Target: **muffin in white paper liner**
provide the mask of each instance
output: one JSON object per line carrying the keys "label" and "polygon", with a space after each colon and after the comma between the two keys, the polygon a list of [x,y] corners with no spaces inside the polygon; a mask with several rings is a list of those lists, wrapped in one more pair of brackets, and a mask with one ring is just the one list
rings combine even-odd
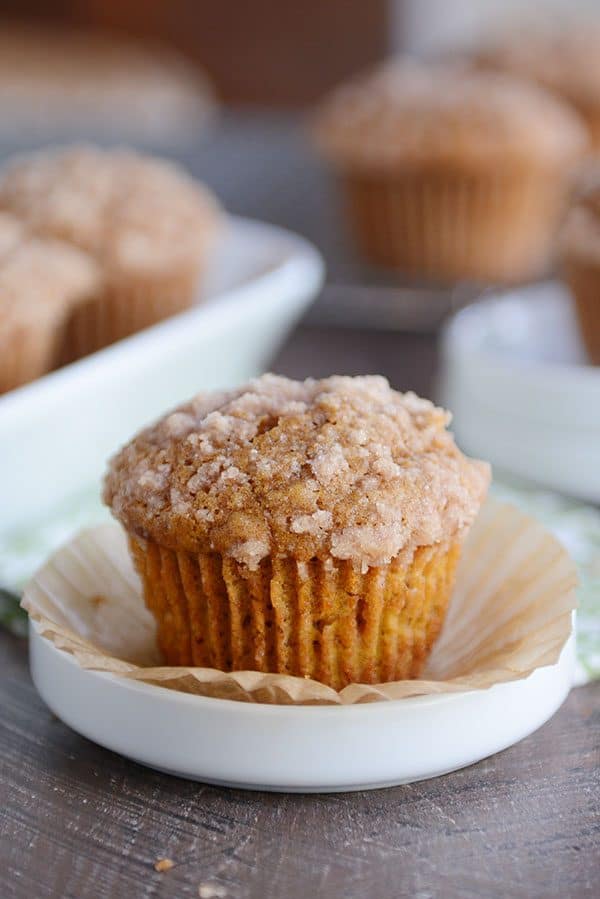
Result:
{"label": "muffin in white paper liner", "polygon": [[83,532],[52,556],[25,588],[23,604],[42,635],[60,649],[71,653],[83,668],[104,671],[183,692],[242,701],[291,704],[345,704],[478,689],[528,676],[536,668],[556,663],[571,632],[577,578],[574,565],[564,548],[537,521],[510,506],[487,500],[465,544],[444,629],[428,661],[423,678],[374,685],[350,684],[339,692],[310,679],[251,671],[226,673],[215,669],[161,666],[155,639],[155,621],[143,602],[141,588],[128,553],[125,535],[118,525],[108,524]]}

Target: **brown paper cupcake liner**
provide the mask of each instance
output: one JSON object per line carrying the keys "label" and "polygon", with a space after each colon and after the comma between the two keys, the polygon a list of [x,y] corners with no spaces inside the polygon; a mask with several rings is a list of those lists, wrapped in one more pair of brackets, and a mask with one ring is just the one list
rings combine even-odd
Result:
{"label": "brown paper cupcake liner", "polygon": [[199,265],[194,265],[184,271],[151,277],[130,277],[108,281],[103,290],[86,302],[79,304],[73,309],[66,326],[63,343],[60,349],[59,364],[67,364],[188,309],[194,303],[199,279]]}
{"label": "brown paper cupcake liner", "polygon": [[566,278],[574,298],[581,336],[590,360],[595,365],[600,365],[600,264],[581,258],[570,257],[564,264]]}
{"label": "brown paper cupcake liner", "polygon": [[351,172],[346,174],[343,181],[351,219],[359,246],[370,261],[442,282],[469,279],[480,281],[512,282],[530,278],[543,272],[552,255],[557,228],[564,210],[566,191],[563,178],[554,173],[516,170],[489,174],[447,170],[440,168],[412,169],[392,175]]}
{"label": "brown paper cupcake liner", "polygon": [[442,627],[461,545],[420,548],[406,569],[396,559],[388,566],[358,572],[350,562],[322,561],[299,562],[289,558],[266,560],[253,572],[229,558],[214,553],[200,554],[173,551],[150,541],[131,538],[130,545],[142,581],[145,599],[158,624],[157,641],[168,665],[211,667],[226,671],[253,670],[313,678],[337,690],[353,682],[374,683],[418,676]]}
{"label": "brown paper cupcake liner", "polygon": [[465,542],[443,630],[419,678],[369,684],[354,682],[339,692],[311,678],[246,670],[228,672],[206,667],[162,665],[156,641],[156,622],[144,603],[139,578],[134,569],[123,530],[117,524],[106,524],[78,535],[51,557],[26,587],[23,603],[39,632],[59,649],[72,655],[80,667],[170,689],[219,699],[282,704],[351,704],[480,689],[526,677],[539,667],[556,663],[572,631],[572,611],[576,605],[575,588],[577,581],[574,565],[565,550],[538,522],[512,507],[488,499]]}

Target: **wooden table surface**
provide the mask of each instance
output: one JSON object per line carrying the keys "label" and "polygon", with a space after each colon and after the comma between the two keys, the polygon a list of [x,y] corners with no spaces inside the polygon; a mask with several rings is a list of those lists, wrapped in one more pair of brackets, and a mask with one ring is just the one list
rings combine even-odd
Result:
{"label": "wooden table surface", "polygon": [[[240,899],[380,899],[444,897],[582,897],[599,895],[600,683],[575,690],[549,724],[519,744],[463,771],[418,784],[371,792],[317,796],[265,794],[209,787],[153,772],[88,742],[53,717],[38,697],[28,676],[26,642],[0,631],[0,899],[137,899],[143,897],[192,897]],[[293,129],[270,123],[270,155],[264,152],[263,129],[229,132],[225,146],[209,149],[192,164],[219,188],[233,209],[297,228],[323,245],[340,281],[349,258],[320,191],[305,190],[307,182],[319,187],[321,174],[298,151]],[[435,335],[299,327],[273,366],[278,371],[293,376],[378,372],[388,375],[394,386],[431,396],[437,359]],[[156,873],[153,862],[166,856],[176,863],[170,871]],[[265,167],[278,188],[265,187]]]}

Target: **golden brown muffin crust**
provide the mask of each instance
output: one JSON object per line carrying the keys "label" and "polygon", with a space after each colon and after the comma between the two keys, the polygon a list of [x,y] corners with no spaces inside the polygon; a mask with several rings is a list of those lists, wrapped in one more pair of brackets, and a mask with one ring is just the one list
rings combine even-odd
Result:
{"label": "golden brown muffin crust", "polygon": [[536,160],[554,165],[578,159],[587,147],[586,133],[577,115],[545,91],[497,73],[477,71],[463,65],[423,63],[400,57],[338,89],[326,99],[316,117],[316,138],[323,152],[335,162],[347,168],[389,169],[400,164],[442,162],[460,165],[494,161],[513,162]]}
{"label": "golden brown muffin crust", "polygon": [[446,429],[450,415],[412,393],[397,393],[383,377],[334,377],[298,382],[267,374],[236,391],[211,395],[201,394],[138,435],[113,458],[106,477],[104,499],[127,529],[171,548],[193,552],[216,551],[255,568],[266,555],[347,559],[362,567],[382,565],[404,552],[409,561],[417,547],[451,540],[472,523],[489,484],[489,466],[463,457]]}

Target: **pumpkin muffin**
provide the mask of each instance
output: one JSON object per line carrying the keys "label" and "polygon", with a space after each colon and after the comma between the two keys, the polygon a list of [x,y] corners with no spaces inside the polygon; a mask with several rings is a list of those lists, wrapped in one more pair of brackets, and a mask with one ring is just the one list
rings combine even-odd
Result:
{"label": "pumpkin muffin", "polygon": [[532,278],[548,265],[574,169],[587,148],[584,126],[569,108],[541,89],[495,73],[480,72],[456,65],[428,64],[400,58],[336,90],[318,111],[315,128],[318,145],[340,174],[358,243],[369,260],[418,276],[444,282],[467,279],[483,282],[509,282]]}
{"label": "pumpkin muffin", "polygon": [[[87,302],[99,290],[100,278],[97,266],[87,254],[60,241],[31,238],[22,242],[0,256],[0,393],[20,386],[46,373],[55,367],[62,350],[66,323],[76,307]],[[3,220],[0,216],[0,243],[2,239]]]}
{"label": "pumpkin muffin", "polygon": [[573,295],[579,321],[581,335],[591,362],[596,365],[600,365],[600,183],[596,183],[583,193],[568,215],[562,237],[562,258],[564,274]]}
{"label": "pumpkin muffin", "polygon": [[197,290],[199,276],[219,226],[220,214],[216,200],[210,192],[171,163],[127,151],[106,151],[89,147],[75,147],[21,157],[8,164],[0,177],[0,208],[19,216],[37,235],[61,239],[84,250],[95,258],[103,273],[103,288],[95,301],[80,306],[70,325],[64,361],[85,355],[190,307]]}
{"label": "pumpkin muffin", "polygon": [[412,393],[398,393],[381,377],[336,377],[298,382],[267,374],[235,392],[199,395],[138,435],[112,459],[103,496],[128,533],[132,555],[143,584],[145,601],[157,620],[159,645],[168,664],[206,666],[224,670],[254,670],[312,677],[338,690],[352,682],[376,683],[418,676],[442,627],[462,542],[486,494],[490,467],[462,456],[446,428],[451,416]]}
{"label": "pumpkin muffin", "polygon": [[523,27],[518,31],[509,32],[502,38],[476,51],[473,58],[479,66],[511,73],[534,82],[550,90],[567,103],[579,114],[587,126],[591,141],[591,148],[595,154],[600,153],[600,20],[590,20],[555,24],[544,27]]}

